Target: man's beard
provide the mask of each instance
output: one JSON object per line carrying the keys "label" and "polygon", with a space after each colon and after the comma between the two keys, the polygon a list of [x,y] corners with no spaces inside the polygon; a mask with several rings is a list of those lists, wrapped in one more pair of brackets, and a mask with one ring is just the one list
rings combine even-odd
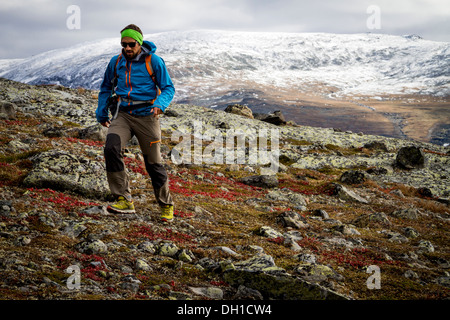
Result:
{"label": "man's beard", "polygon": [[123,55],[127,58],[125,59],[131,60],[135,58],[140,52],[140,50],[136,53],[133,52],[133,51],[129,53],[124,49],[123,50]]}
{"label": "man's beard", "polygon": [[126,57],[131,60],[132,59],[136,57],[137,55],[137,53],[131,52],[129,53],[125,52]]}

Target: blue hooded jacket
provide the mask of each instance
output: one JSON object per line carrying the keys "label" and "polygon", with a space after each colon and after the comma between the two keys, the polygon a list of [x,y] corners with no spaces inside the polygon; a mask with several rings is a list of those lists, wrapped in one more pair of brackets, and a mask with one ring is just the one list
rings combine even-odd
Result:
{"label": "blue hooded jacket", "polygon": [[[157,95],[157,89],[147,70],[145,59],[148,54],[152,54],[151,63],[156,80],[161,91],[161,93],[151,106],[147,106],[128,112],[134,115],[143,116],[152,115],[151,108],[158,107],[164,112],[171,102],[175,93],[175,89],[163,59],[156,55],[156,45],[152,42],[144,41],[141,47],[141,53],[132,60],[127,60],[123,54],[117,66],[118,83],[115,91],[118,96],[131,100],[138,101],[147,101],[155,99]],[[114,69],[119,55],[115,55],[110,61],[105,72],[103,81],[101,85],[96,113],[97,121],[101,123],[108,121],[109,119],[108,111],[106,102],[111,93],[112,87],[112,81],[114,77]],[[122,101],[120,107],[121,108],[132,105],[131,102]]]}

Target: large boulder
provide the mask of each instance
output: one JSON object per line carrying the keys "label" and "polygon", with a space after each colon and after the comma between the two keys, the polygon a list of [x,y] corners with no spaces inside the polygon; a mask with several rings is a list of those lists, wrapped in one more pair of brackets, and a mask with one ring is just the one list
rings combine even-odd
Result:
{"label": "large boulder", "polygon": [[360,170],[351,170],[343,173],[340,178],[340,181],[347,184],[359,184],[363,183],[367,180],[366,176],[364,172]]}
{"label": "large boulder", "polygon": [[287,123],[285,118],[283,114],[280,110],[277,110],[263,118],[261,120],[265,122],[277,125],[284,125]]}
{"label": "large boulder", "polygon": [[33,166],[32,170],[24,180],[24,184],[29,187],[44,188],[49,188],[60,191],[72,191],[87,197],[104,198],[109,194],[109,189],[106,176],[106,171],[103,163],[94,161],[80,156],[70,154],[64,151],[53,150],[48,152],[40,153],[32,158]]}
{"label": "large boulder", "polygon": [[233,105],[230,105],[226,107],[225,112],[240,115],[251,119],[255,118],[253,116],[252,110],[246,106],[237,104]]}
{"label": "large boulder", "polygon": [[17,108],[15,104],[7,101],[1,100],[0,101],[0,119],[15,120],[16,118],[16,110]]}
{"label": "large boulder", "polygon": [[82,139],[88,139],[96,141],[100,141],[102,142],[106,141],[106,137],[108,129],[104,127],[99,124],[94,124],[96,125],[89,126],[85,128],[79,130],[79,138]]}
{"label": "large boulder", "polygon": [[425,157],[422,151],[419,147],[413,146],[409,146],[407,147],[403,147],[398,151],[396,159],[396,164],[400,167],[406,169],[414,169],[423,168],[425,165]]}
{"label": "large boulder", "polygon": [[289,274],[283,269],[277,266],[271,256],[264,254],[258,254],[246,260],[238,262],[234,264],[234,268],[229,268],[224,274],[225,280],[231,285],[236,287],[243,286],[256,290],[261,293],[264,299],[302,300],[345,300],[349,298],[316,284],[310,283]]}

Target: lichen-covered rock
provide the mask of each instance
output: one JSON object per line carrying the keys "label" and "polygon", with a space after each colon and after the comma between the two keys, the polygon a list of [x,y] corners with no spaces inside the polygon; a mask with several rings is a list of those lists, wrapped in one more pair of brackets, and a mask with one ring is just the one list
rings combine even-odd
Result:
{"label": "lichen-covered rock", "polygon": [[225,110],[225,112],[231,113],[239,115],[252,119],[254,118],[253,115],[252,110],[246,106],[242,105],[234,104],[236,105],[229,105]]}
{"label": "lichen-covered rock", "polygon": [[33,166],[32,170],[24,180],[24,184],[29,187],[44,188],[50,188],[54,190],[75,192],[88,197],[94,197],[101,198],[106,197],[109,193],[109,189],[106,177],[106,171],[103,163],[90,160],[81,156],[73,155],[61,150],[53,150],[36,155],[32,158]]}
{"label": "lichen-covered rock", "polygon": [[328,266],[320,264],[312,263],[305,263],[298,266],[297,265],[296,272],[297,272],[303,275],[303,277],[309,281],[314,282],[320,282],[325,280],[330,277],[334,277],[336,274],[333,269]]}
{"label": "lichen-covered rock", "polygon": [[17,106],[13,103],[7,101],[1,100],[0,101],[0,119],[15,120],[16,118],[16,112]]}
{"label": "lichen-covered rock", "polygon": [[386,214],[382,212],[375,212],[377,213],[367,214],[363,214],[358,217],[354,220],[353,224],[360,227],[366,227],[370,225],[382,225],[387,226],[391,225],[391,223],[388,218]]}
{"label": "lichen-covered rock", "polygon": [[334,187],[333,193],[339,198],[346,201],[357,202],[366,204],[369,202],[354,192],[355,191],[350,190],[343,186],[339,184],[333,184],[332,187]]}
{"label": "lichen-covered rock", "polygon": [[243,286],[256,290],[266,299],[282,299],[286,300],[301,299],[309,299],[313,300],[332,299],[343,300],[348,298],[328,289],[292,276],[283,269],[276,266],[272,256],[261,254],[241,262],[235,263],[235,268],[224,273],[224,279],[231,285],[236,287]]}
{"label": "lichen-covered rock", "polygon": [[267,226],[262,226],[259,231],[259,234],[265,237],[272,238],[280,238],[284,236],[282,234],[271,227]]}
{"label": "lichen-covered rock", "polygon": [[414,208],[409,208],[407,209],[397,210],[391,213],[392,216],[399,218],[415,220],[419,219],[418,218],[418,210]]}
{"label": "lichen-covered rock", "polygon": [[88,241],[85,241],[78,244],[76,246],[79,252],[87,254],[96,254],[96,255],[100,254],[104,254],[108,252],[108,248],[106,244],[101,240],[92,240]]}
{"label": "lichen-covered rock", "polygon": [[106,141],[107,129],[107,128],[100,125],[101,124],[97,124],[95,125],[89,126],[85,128],[79,130],[79,138],[84,139],[89,139],[95,141],[102,141],[102,142]]}
{"label": "lichen-covered rock", "polygon": [[136,264],[135,266],[136,270],[145,271],[150,271],[152,270],[151,266],[144,260],[142,259],[138,259],[136,260]]}
{"label": "lichen-covered rock", "polygon": [[259,175],[255,176],[252,176],[241,178],[240,181],[241,182],[248,185],[265,188],[274,188],[278,186],[278,180],[276,176],[274,175]]}
{"label": "lichen-covered rock", "polygon": [[302,229],[310,227],[309,226],[303,217],[297,213],[293,211],[286,211],[288,212],[284,212],[277,217],[277,220],[285,227],[290,227],[298,229]]}
{"label": "lichen-covered rock", "polygon": [[165,256],[172,257],[176,257],[178,253],[179,249],[176,245],[176,244],[168,242],[164,242],[166,243],[162,243],[159,249],[159,254]]}
{"label": "lichen-covered rock", "polygon": [[307,203],[304,197],[300,194],[294,192],[278,190],[271,190],[273,191],[269,191],[266,197],[269,199],[279,201],[287,201],[291,203],[296,209],[304,211],[306,210]]}

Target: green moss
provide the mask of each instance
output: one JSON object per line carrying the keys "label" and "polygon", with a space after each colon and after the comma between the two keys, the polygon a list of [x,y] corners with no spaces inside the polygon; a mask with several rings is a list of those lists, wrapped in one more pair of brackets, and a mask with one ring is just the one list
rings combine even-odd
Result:
{"label": "green moss", "polygon": [[40,148],[42,149],[37,149],[20,153],[8,155],[4,155],[0,156],[0,162],[7,163],[14,163],[20,160],[28,159],[29,158],[37,154],[50,150],[50,148]]}

